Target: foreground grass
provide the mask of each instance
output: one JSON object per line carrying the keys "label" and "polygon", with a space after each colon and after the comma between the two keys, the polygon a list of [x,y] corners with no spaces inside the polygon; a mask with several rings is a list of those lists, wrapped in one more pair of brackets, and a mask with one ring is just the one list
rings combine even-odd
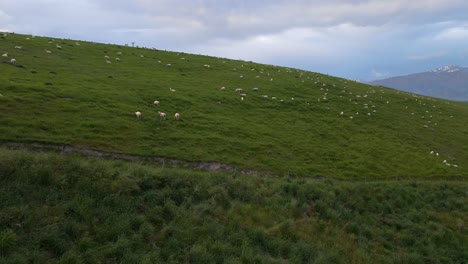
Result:
{"label": "foreground grass", "polygon": [[[106,151],[144,155],[154,155],[189,161],[216,161],[256,170],[271,171],[277,174],[301,176],[328,176],[346,178],[372,177],[377,178],[414,177],[468,176],[468,135],[465,130],[468,117],[468,105],[370,86],[335,77],[294,69],[197,55],[101,44],[68,40],[11,34],[6,37],[0,36],[0,53],[8,52],[9,58],[0,58],[0,141],[40,142],[65,144]],[[234,90],[239,86],[248,95],[243,102]],[[166,112],[170,120],[160,122],[156,111]],[[140,110],[144,118],[138,122],[132,114]],[[172,117],[175,112],[181,113],[181,120],[177,123]],[[14,57],[18,63],[12,66],[8,61]],[[151,103],[158,99],[162,106],[156,107]],[[459,168],[445,166],[443,159]],[[437,152],[441,156],[430,155],[431,150]],[[104,56],[109,56],[111,63],[106,63]],[[15,49],[19,44],[23,49]]]}
{"label": "foreground grass", "polygon": [[466,181],[375,181],[369,182],[317,181],[302,179],[242,176],[234,174],[215,174],[154,167],[120,161],[108,161],[82,157],[53,154],[36,154],[0,148],[0,263],[221,263],[462,263],[468,259],[467,242],[468,202]]}

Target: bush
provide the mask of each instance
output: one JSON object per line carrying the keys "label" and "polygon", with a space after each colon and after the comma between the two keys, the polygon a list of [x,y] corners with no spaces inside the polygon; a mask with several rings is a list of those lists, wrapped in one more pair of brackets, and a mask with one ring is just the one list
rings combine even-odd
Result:
{"label": "bush", "polygon": [[0,232],[0,252],[3,256],[4,255],[8,254],[13,247],[15,247],[19,239],[15,232],[11,229],[5,229]]}

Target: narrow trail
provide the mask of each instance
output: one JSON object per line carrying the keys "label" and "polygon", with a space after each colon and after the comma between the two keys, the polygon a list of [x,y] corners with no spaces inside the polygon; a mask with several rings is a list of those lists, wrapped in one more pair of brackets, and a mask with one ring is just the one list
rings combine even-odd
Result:
{"label": "narrow trail", "polygon": [[238,173],[246,175],[269,175],[269,173],[246,169],[240,169],[235,166],[218,162],[210,161],[186,161],[162,157],[154,156],[134,155],[101,151],[68,145],[66,144],[51,144],[35,142],[33,143],[11,142],[2,142],[0,146],[11,149],[15,149],[41,152],[48,151],[58,152],[62,154],[78,154],[82,155],[102,158],[124,160],[128,161],[141,162],[155,163],[165,167],[193,169],[216,172],[229,172]]}
{"label": "narrow trail", "polygon": [[[0,147],[18,150],[24,150],[42,153],[47,152],[54,152],[66,155],[80,155],[108,159],[121,160],[146,163],[152,165],[157,165],[162,167],[190,169],[212,172],[236,173],[244,175],[261,176],[281,176],[280,174],[266,171],[260,171],[236,167],[236,166],[214,161],[186,161],[157,156],[133,155],[127,154],[101,151],[64,144],[54,144],[34,142],[29,143],[5,141],[0,143]],[[300,178],[316,181],[330,180],[335,181],[358,182],[365,182],[412,181],[464,181],[468,180],[464,176],[441,177],[394,177],[372,178],[358,178],[348,179],[332,177],[314,176],[305,176]],[[298,176],[291,176],[294,178],[298,178]],[[284,177],[288,177],[286,174]]]}

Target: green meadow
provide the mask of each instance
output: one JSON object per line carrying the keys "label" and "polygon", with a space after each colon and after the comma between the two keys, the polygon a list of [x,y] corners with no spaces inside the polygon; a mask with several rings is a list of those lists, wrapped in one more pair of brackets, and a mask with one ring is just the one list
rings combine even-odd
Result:
{"label": "green meadow", "polygon": [[[1,39],[0,52],[9,54],[7,58],[2,57],[0,81],[0,141],[57,143],[113,152],[164,157],[190,161],[216,161],[247,169],[270,172],[283,175],[348,178],[375,177],[380,178],[462,176],[468,176],[468,136],[466,127],[468,104],[419,96],[384,88],[371,86],[322,74],[249,62],[157,50],[11,34]],[[167,113],[168,119],[164,121],[159,120],[158,111]],[[236,88],[242,88],[246,96],[243,102]],[[133,114],[137,111],[142,112],[142,120],[137,120]],[[176,122],[173,115],[180,112],[181,120]],[[16,66],[9,63],[10,57],[17,60]],[[459,167],[445,166],[444,160]],[[161,101],[159,107],[152,105],[155,100]],[[431,151],[437,152],[440,156],[430,155]]]}
{"label": "green meadow", "polygon": [[466,181],[420,180],[354,181],[314,180],[305,178],[267,177],[201,172],[156,167],[121,161],[112,161],[51,153],[46,154],[0,149],[0,201],[0,263],[464,263],[468,257],[467,243],[468,201]]}
{"label": "green meadow", "polygon": [[[468,258],[468,182],[468,104],[427,97],[303,70],[186,53],[17,34],[0,34],[0,66],[0,263],[465,263]],[[34,143],[53,146],[68,146],[141,158],[130,161],[63,153],[30,146]],[[233,171],[203,171],[150,162],[144,158],[155,157],[189,163],[214,162],[231,166]],[[9,143],[22,143],[26,148],[13,149]],[[167,114],[166,120],[160,120],[159,111]],[[142,112],[142,119],[135,118],[136,111]],[[175,112],[180,113],[180,121],[174,118]]]}

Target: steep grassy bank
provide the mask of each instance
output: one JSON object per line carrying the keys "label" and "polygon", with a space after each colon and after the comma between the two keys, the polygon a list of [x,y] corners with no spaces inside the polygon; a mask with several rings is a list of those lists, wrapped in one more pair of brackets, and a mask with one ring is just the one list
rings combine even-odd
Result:
{"label": "steep grassy bank", "polygon": [[323,181],[277,177],[251,177],[232,174],[215,174],[158,168],[120,161],[106,161],[90,158],[33,153],[0,149],[0,263],[7,263],[232,263],[462,263],[468,258],[467,243],[468,202],[466,181],[355,181],[347,182],[327,180]]}
{"label": "steep grassy bank", "polygon": [[[468,133],[465,126],[468,115],[468,104],[435,99],[362,84],[316,73],[242,61],[179,53],[76,41],[11,34],[0,39],[0,52],[9,54],[0,64],[0,141],[60,143],[100,150],[133,154],[161,156],[189,161],[217,161],[245,168],[269,171],[284,175],[311,176],[327,176],[347,178],[371,177],[375,178],[449,176],[468,176]],[[157,111],[167,112],[169,120],[159,121]],[[234,90],[239,87],[247,94],[243,102]],[[141,111],[144,117],[138,122],[133,115],[134,111]],[[173,118],[174,112],[179,112],[183,118],[177,123]],[[161,104],[158,108],[151,103],[158,99]],[[11,57],[17,60],[16,66],[9,63]],[[459,167],[444,165],[444,160]]]}

